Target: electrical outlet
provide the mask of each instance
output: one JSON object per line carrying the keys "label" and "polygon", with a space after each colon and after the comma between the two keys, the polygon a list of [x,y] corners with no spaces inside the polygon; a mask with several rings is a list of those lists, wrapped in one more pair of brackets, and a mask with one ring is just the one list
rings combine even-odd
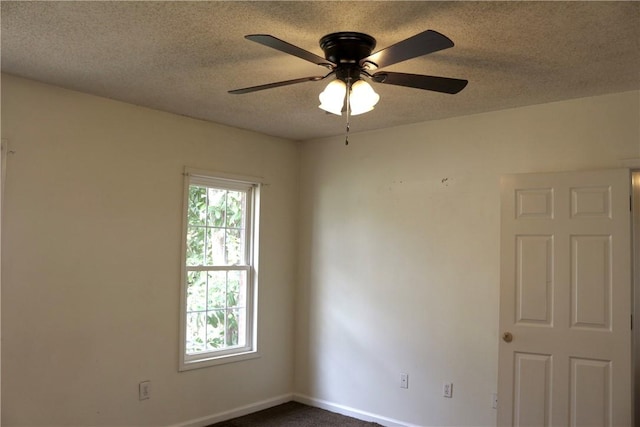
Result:
{"label": "electrical outlet", "polygon": [[151,388],[151,384],[150,381],[144,381],[139,383],[139,400],[143,400],[150,399]]}
{"label": "electrical outlet", "polygon": [[493,409],[497,409],[498,401],[498,397],[497,393],[492,393],[491,398],[492,407]]}
{"label": "electrical outlet", "polygon": [[451,383],[444,383],[443,386],[443,397],[450,398],[452,398],[453,388],[453,384]]}
{"label": "electrical outlet", "polygon": [[406,373],[401,373],[400,380],[400,388],[408,389],[408,374]]}

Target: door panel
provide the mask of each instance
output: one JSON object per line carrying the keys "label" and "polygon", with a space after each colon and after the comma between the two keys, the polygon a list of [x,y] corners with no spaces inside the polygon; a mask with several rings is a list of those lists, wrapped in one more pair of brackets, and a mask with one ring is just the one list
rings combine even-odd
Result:
{"label": "door panel", "polygon": [[514,384],[515,394],[514,398],[516,411],[515,410],[514,426],[540,426],[547,425],[551,416],[550,410],[551,406],[551,376],[552,360],[550,355],[533,354],[523,353],[515,353],[515,373]]}
{"label": "door panel", "polygon": [[499,349],[498,426],[631,426],[631,276],[629,186],[629,171],[625,169],[588,172],[508,175],[502,178],[500,331],[512,333],[513,340],[501,340]]}
{"label": "door panel", "polygon": [[605,361],[571,358],[571,386],[570,409],[571,419],[570,426],[575,427],[600,426],[612,426],[611,415],[611,361]]}
{"label": "door panel", "polygon": [[600,236],[571,236],[571,263],[572,269],[571,288],[572,327],[610,329],[611,321],[611,270],[610,266],[612,257],[611,244],[612,235],[602,235]]}
{"label": "door panel", "polygon": [[517,260],[516,293],[516,318],[518,324],[529,323],[550,326],[552,322],[551,314],[553,289],[553,253],[553,235],[542,236],[516,236]]}

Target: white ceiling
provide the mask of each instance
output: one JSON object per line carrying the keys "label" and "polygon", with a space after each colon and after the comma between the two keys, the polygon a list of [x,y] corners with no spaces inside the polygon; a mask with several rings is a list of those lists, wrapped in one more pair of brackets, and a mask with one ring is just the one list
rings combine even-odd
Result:
{"label": "white ceiling", "polygon": [[323,57],[317,41],[325,34],[338,31],[358,31],[374,36],[380,49],[430,28],[453,39],[455,47],[393,65],[384,70],[468,79],[470,84],[456,96],[389,85],[373,84],[382,99],[374,111],[351,119],[351,132],[355,132],[552,101],[640,89],[640,2],[346,2],[269,2],[168,2],[68,1],[21,2],[1,1],[2,71],[60,86],[152,108],[296,140],[343,134],[346,119],[318,110],[318,96],[327,82],[310,82],[242,95],[228,95],[227,90],[325,73],[324,68],[244,39],[245,34],[268,33]]}

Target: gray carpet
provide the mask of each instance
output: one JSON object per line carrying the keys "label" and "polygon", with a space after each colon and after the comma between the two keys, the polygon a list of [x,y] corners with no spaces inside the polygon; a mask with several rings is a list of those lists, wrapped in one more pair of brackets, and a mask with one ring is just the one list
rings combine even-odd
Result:
{"label": "gray carpet", "polygon": [[295,402],[289,402],[284,404],[238,418],[214,424],[208,427],[255,427],[259,426],[266,427],[364,427],[381,426],[376,423],[363,421],[317,408],[312,407]]}

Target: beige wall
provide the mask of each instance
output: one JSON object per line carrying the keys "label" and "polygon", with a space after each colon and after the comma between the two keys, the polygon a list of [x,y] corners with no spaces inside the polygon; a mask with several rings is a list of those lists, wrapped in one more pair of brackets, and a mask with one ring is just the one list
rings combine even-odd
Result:
{"label": "beige wall", "polygon": [[[302,146],[300,233],[300,276],[296,346],[296,391],[302,395],[422,426],[495,425],[496,412],[491,407],[491,394],[497,391],[497,367],[499,288],[499,176],[508,173],[557,171],[621,167],[621,159],[640,158],[640,92],[629,92],[488,113],[352,135],[349,146],[339,137],[306,142]],[[441,397],[443,381],[454,383],[452,400]],[[409,373],[409,390],[399,389],[400,372]]]}
{"label": "beige wall", "polygon": [[[352,135],[346,148],[342,136],[301,144],[86,95],[2,75],[2,135],[16,152],[9,157],[2,231],[2,425],[168,425],[208,416],[294,392],[304,397],[419,425],[491,425],[496,422],[489,395],[496,391],[497,373],[499,253],[499,176],[506,173],[591,169],[621,166],[621,159],[640,157],[640,92],[630,92],[495,112]],[[183,166],[264,177],[261,247],[260,296],[260,359],[178,373],[179,266],[181,229],[182,173]],[[152,399],[138,402],[137,383],[152,380]],[[444,381],[454,382],[454,399],[440,397]],[[409,390],[399,389],[399,373],[409,372]]]}
{"label": "beige wall", "polygon": [[[299,148],[293,142],[164,113],[2,75],[2,138],[8,139],[14,152],[8,160],[2,239],[2,426],[23,425],[150,425],[159,426],[195,419],[292,392],[293,320]],[[263,177],[268,184],[262,190],[259,338],[260,359],[178,373],[178,335],[183,166]],[[152,399],[138,402],[138,381],[152,380]]]}

